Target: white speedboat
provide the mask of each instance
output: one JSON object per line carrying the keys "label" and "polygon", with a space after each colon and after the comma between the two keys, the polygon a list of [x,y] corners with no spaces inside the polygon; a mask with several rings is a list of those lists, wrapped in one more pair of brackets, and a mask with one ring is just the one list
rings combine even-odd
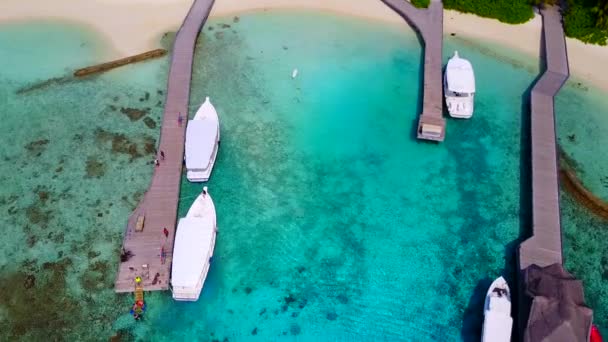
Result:
{"label": "white speedboat", "polygon": [[208,180],[212,171],[217,156],[220,138],[220,132],[219,119],[216,110],[210,101],[208,96],[205,101],[198,110],[193,119],[188,121],[186,133],[185,150],[185,159],[187,174],[187,179],[191,182],[204,182]]}
{"label": "white speedboat", "polygon": [[509,286],[505,279],[501,276],[492,283],[487,293],[484,308],[484,320],[481,342],[511,342],[512,325],[513,321],[511,315],[511,299]]}
{"label": "white speedboat", "polygon": [[172,294],[174,299],[180,301],[197,301],[207,276],[214,250],[217,228],[215,206],[205,186],[203,191],[193,203],[185,217],[179,220],[175,238],[173,256],[171,280]]}
{"label": "white speedboat", "polygon": [[449,59],[444,75],[444,92],[446,103],[450,116],[457,118],[469,118],[473,115],[474,107],[475,81],[474,72],[471,63],[467,60],[459,57],[458,53],[456,50],[453,57]]}

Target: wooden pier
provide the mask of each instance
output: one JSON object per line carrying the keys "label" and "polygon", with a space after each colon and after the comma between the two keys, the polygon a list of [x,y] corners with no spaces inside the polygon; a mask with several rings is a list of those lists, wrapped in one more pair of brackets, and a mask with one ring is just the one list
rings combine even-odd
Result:
{"label": "wooden pier", "polygon": [[431,0],[429,7],[425,9],[416,8],[409,2],[405,0],[381,0],[388,6],[405,19],[419,34],[424,44],[424,61],[423,106],[417,128],[417,137],[424,140],[443,141],[445,137],[445,120],[443,116],[443,92],[442,69],[443,23],[443,6],[441,0]]}
{"label": "wooden pier", "polygon": [[525,269],[534,264],[543,267],[556,263],[563,264],[562,245],[562,233],[559,200],[559,185],[558,180],[559,174],[554,107],[554,98],[569,76],[568,61],[564,33],[559,8],[555,6],[541,9],[543,21],[542,35],[546,69],[531,91],[531,157],[532,179],[532,235],[520,245],[517,258],[519,270],[518,285],[518,305],[517,324],[519,337],[522,341],[528,324],[528,320],[531,304],[530,299],[525,294],[525,286],[522,275]]}
{"label": "wooden pier", "polygon": [[554,107],[554,98],[569,76],[568,61],[564,33],[559,8],[554,5],[541,9],[543,20],[544,53],[546,61],[546,70],[533,88],[531,94],[531,124],[532,208],[532,236],[520,245],[519,254],[519,266],[522,270],[533,264],[541,266],[547,266],[556,263],[562,263],[562,236],[559,199],[559,187],[558,180],[559,174]]}
{"label": "wooden pier", "polygon": [[[215,0],[195,0],[176,36],[172,52],[166,101],[162,124],[158,151],[163,151],[165,156],[163,161],[158,155],[159,165],[155,167],[151,183],[143,198],[128,220],[122,247],[124,253],[132,254],[126,262],[120,262],[115,282],[115,292],[135,292],[135,277],[141,277],[143,286],[146,291],[163,290],[169,289],[169,284],[179,196],[184,150],[185,132],[187,123],[191,76],[195,45],[198,35],[212,8]],[[168,238],[163,234],[164,228],[168,230]]]}

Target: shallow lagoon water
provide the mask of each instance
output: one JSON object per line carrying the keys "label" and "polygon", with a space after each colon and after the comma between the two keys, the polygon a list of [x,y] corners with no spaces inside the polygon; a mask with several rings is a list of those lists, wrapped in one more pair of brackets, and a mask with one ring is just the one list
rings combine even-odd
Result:
{"label": "shallow lagoon water", "polygon": [[[125,219],[146,186],[151,172],[150,144],[158,137],[158,127],[147,128],[145,117],[159,123],[168,58],[129,67],[84,81],[55,84],[18,95],[14,91],[30,85],[33,80],[65,76],[66,63],[40,72],[40,76],[20,79],[18,73],[1,73],[3,92],[8,100],[7,122],[0,151],[3,193],[0,209],[11,214],[0,218],[14,239],[3,241],[0,256],[1,288],[15,298],[0,304],[9,336],[44,336],[54,331],[50,326],[35,323],[53,311],[63,337],[97,338],[118,330],[125,339],[162,340],[443,340],[478,339],[481,305],[472,294],[501,272],[512,278],[512,261],[504,256],[518,238],[527,212],[520,207],[522,97],[538,72],[537,64],[519,55],[455,37],[446,37],[445,58],[456,48],[476,66],[478,90],[475,118],[467,121],[448,120],[447,140],[439,146],[413,140],[413,124],[419,110],[420,44],[407,25],[392,26],[321,13],[277,11],[210,20],[198,45],[191,99],[191,116],[205,96],[210,95],[221,116],[222,145],[209,188],[217,206],[219,231],[216,254],[200,300],[196,303],[174,303],[167,292],[147,295],[149,309],[143,322],[135,323],[128,314],[130,296],[115,296],[111,290]],[[563,196],[567,266],[585,281],[588,300],[602,328],[607,328],[605,271],[608,250],[600,243],[607,226]],[[605,101],[573,83],[558,98],[559,137],[596,127],[601,132],[608,129],[598,113],[586,121],[568,119],[577,104],[599,113]],[[580,132],[575,143],[564,137],[564,148],[592,180],[608,163],[578,152],[591,143]],[[202,187],[182,181],[180,212],[184,213]],[[39,295],[54,297],[50,304],[40,305],[38,317],[27,318],[29,298]],[[72,43],[78,66],[94,61],[92,47]],[[132,120],[120,111],[124,108],[149,109],[143,118]],[[65,39],[95,41],[85,34]],[[296,80],[290,77],[293,67],[300,71]],[[37,275],[33,286],[28,275]],[[26,39],[23,50],[31,49]]]}

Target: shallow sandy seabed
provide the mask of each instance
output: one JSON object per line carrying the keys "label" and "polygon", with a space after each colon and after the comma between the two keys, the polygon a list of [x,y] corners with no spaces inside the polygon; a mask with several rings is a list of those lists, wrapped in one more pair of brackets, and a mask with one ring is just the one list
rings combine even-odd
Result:
{"label": "shallow sandy seabed", "polygon": [[[164,32],[176,30],[185,16],[191,4],[190,0],[132,0],[127,3],[117,0],[94,0],[90,1],[68,0],[56,0],[43,6],[37,0],[5,0],[0,15],[0,22],[15,21],[49,18],[67,20],[91,26],[105,37],[111,47],[99,60],[122,57],[158,47],[159,38]],[[444,30],[447,34],[454,33],[461,36],[490,41],[519,50],[533,56],[539,56],[540,36],[542,21],[538,14],[533,20],[521,25],[510,25],[472,15],[458,13],[454,11],[446,11]],[[283,8],[319,9],[389,22],[400,25],[406,25],[403,20],[379,0],[360,0],[356,1],[342,0],[259,0],[253,1],[231,0],[216,0],[211,16],[231,15],[244,11]],[[608,47],[587,45],[575,40],[567,39],[571,70],[577,80],[587,82],[608,91],[608,69],[604,68],[608,60]]]}

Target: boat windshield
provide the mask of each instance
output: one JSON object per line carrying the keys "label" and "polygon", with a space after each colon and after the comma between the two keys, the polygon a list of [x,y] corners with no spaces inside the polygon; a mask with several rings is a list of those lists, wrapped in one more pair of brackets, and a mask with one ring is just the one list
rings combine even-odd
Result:
{"label": "boat windshield", "polygon": [[470,97],[474,94],[471,93],[459,92],[454,92],[450,91],[449,94],[449,96],[456,97]]}

